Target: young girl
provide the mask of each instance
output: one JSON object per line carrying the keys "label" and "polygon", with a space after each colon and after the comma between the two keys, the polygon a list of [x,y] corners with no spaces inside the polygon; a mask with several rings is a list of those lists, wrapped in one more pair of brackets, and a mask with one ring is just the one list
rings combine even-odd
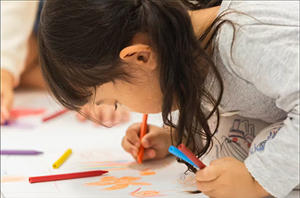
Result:
{"label": "young girl", "polygon": [[[299,142],[299,61],[299,2],[269,2],[223,1],[220,6],[204,9],[200,1],[172,0],[52,0],[47,2],[43,11],[40,25],[39,38],[43,74],[51,91],[58,101],[66,107],[78,111],[84,104],[96,105],[107,104],[124,105],[133,111],[144,113],[154,113],[161,112],[166,127],[148,126],[148,133],[140,143],[138,136],[140,124],[135,124],[128,129],[122,143],[124,148],[136,158],[138,148],[141,144],[146,148],[144,159],[156,159],[166,157],[169,145],[173,142],[177,145],[183,142],[192,149],[199,157],[209,151],[215,128],[211,129],[208,124],[209,119],[224,113],[235,113],[245,117],[259,119],[269,123],[284,122],[275,126],[278,132],[254,141],[264,145],[259,149],[254,149],[244,162],[231,158],[221,158],[214,161],[206,168],[195,173],[199,190],[211,197],[262,197],[270,195],[284,198],[299,182]],[[180,115],[177,123],[172,122],[171,112],[177,109]],[[213,1],[211,5],[219,5]]]}

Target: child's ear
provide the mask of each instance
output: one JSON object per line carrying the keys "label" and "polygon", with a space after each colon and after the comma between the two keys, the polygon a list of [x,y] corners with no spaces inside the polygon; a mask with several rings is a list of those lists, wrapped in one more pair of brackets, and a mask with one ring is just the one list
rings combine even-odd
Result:
{"label": "child's ear", "polygon": [[122,60],[128,63],[134,64],[138,65],[147,70],[154,70],[156,67],[156,59],[153,52],[150,47],[150,46],[142,44],[135,44],[122,49],[119,55]]}

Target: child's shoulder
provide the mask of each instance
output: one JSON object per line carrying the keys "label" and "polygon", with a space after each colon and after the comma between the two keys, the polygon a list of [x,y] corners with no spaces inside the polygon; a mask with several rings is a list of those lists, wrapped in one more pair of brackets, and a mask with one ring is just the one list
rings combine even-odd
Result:
{"label": "child's shoulder", "polygon": [[[237,75],[242,79],[253,84],[262,92],[269,97],[276,98],[280,95],[287,94],[285,90],[295,91],[299,76],[299,19],[298,21],[299,12],[296,6],[299,2],[274,2],[265,1],[261,2],[243,1],[232,1],[227,3],[227,6],[221,7],[221,11],[227,8],[245,13],[247,15],[236,13],[229,13],[223,18],[234,22],[234,29],[230,23],[226,23],[220,27],[216,40],[215,56],[226,66],[228,70]],[[288,10],[290,7],[292,10]]]}

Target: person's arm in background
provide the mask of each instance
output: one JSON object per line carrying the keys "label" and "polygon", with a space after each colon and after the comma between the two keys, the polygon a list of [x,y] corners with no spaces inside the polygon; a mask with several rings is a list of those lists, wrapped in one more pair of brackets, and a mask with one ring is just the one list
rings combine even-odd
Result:
{"label": "person's arm in background", "polygon": [[2,124],[9,119],[9,112],[11,109],[13,102],[13,90],[19,83],[20,76],[25,66],[25,61],[27,54],[27,44],[29,37],[32,32],[34,23],[36,17],[39,1],[1,1],[1,124]]}

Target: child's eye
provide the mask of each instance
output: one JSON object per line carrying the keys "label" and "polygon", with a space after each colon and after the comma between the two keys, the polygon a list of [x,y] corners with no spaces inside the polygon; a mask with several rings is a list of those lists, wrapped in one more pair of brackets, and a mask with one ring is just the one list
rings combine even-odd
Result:
{"label": "child's eye", "polygon": [[118,107],[118,102],[115,102],[114,105],[114,110],[116,111]]}

